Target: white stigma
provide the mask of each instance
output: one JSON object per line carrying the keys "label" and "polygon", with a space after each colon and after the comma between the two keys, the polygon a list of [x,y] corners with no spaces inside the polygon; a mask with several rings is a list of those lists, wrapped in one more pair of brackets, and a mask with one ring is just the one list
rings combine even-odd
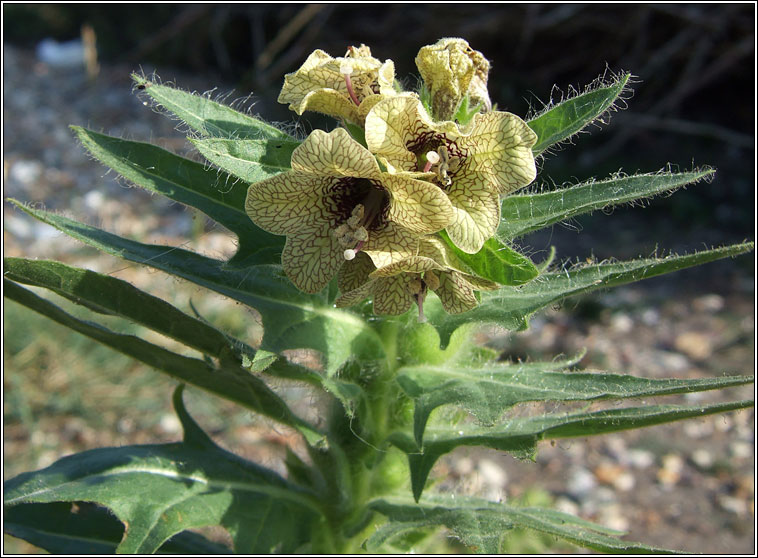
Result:
{"label": "white stigma", "polygon": [[343,252],[344,259],[349,261],[354,259],[356,256],[356,251],[352,249],[348,249]]}
{"label": "white stigma", "polygon": [[429,151],[426,155],[426,160],[430,163],[434,165],[434,164],[438,164],[440,161],[440,157],[438,153],[434,151]]}

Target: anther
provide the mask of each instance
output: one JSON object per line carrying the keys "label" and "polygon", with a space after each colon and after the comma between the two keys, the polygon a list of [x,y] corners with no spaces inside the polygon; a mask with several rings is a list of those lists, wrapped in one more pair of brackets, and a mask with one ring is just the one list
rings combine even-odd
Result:
{"label": "anther", "polygon": [[438,164],[440,160],[440,157],[438,153],[434,151],[429,151],[426,155],[426,159],[427,161],[424,167],[423,172],[430,172],[432,165]]}

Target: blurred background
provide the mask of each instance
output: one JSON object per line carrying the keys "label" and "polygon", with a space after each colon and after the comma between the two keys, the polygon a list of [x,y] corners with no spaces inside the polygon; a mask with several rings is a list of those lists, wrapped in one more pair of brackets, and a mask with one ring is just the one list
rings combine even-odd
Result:
{"label": "blurred background", "polygon": [[[186,90],[203,92],[304,133],[334,124],[316,115],[298,116],[275,102],[285,73],[296,70],[314,48],[341,57],[349,45],[368,44],[376,58],[394,60],[398,78],[410,88],[416,84],[414,57],[420,47],[447,36],[462,37],[491,60],[490,96],[500,109],[527,116],[603,77],[629,70],[635,76],[625,109],[542,161],[534,190],[611,175],[708,165],[718,168],[716,179],[636,207],[596,213],[522,239],[521,246],[538,261],[555,245],[560,259],[629,258],[755,239],[755,6],[751,4],[546,4],[363,4],[207,4],[113,5],[79,4],[4,4],[3,195],[45,207],[142,241],[182,245],[220,258],[234,251],[230,235],[194,213],[130,187],[87,156],[66,127],[72,123],[130,139],[149,141],[194,158],[177,123],[148,109],[131,90],[130,72],[152,72]],[[537,464],[523,464],[493,452],[456,453],[439,466],[450,481],[480,495],[552,505],[631,533],[631,539],[700,552],[753,552],[753,413],[744,413],[543,448]],[[754,256],[745,256],[583,299],[535,317],[531,331],[510,336],[495,331],[488,340],[508,358],[550,358],[588,348],[582,367],[654,376],[695,377],[754,371]],[[99,446],[176,440],[179,428],[170,409],[171,381],[9,302],[4,307],[4,361],[5,477],[48,464],[64,454]],[[261,334],[253,315],[225,300],[143,268],[97,254],[3,204],[5,255],[56,259],[125,278],[186,309],[190,297],[206,318],[253,343]],[[216,400],[195,396],[191,404],[203,423],[225,446],[273,466],[292,436]],[[550,541],[514,537],[515,552],[556,550]],[[122,330],[142,334],[129,324],[114,324]]]}

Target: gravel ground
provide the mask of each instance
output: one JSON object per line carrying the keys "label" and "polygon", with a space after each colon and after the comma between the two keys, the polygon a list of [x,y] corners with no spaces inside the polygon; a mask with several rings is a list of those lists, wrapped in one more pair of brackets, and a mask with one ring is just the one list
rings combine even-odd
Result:
{"label": "gravel ground", "polygon": [[[437,472],[447,474],[445,484],[493,499],[511,500],[524,496],[526,488],[536,486],[548,491],[559,508],[630,533],[629,540],[704,553],[754,553],[754,414],[752,410],[615,435],[543,445],[536,464],[518,462],[506,455],[488,451],[458,450],[437,465]],[[4,198],[11,197],[65,213],[123,235],[177,245],[193,238],[188,247],[216,256],[230,253],[235,246],[228,235],[211,227],[200,232],[192,212],[124,184],[85,154],[66,127],[70,124],[84,125],[108,134],[153,142],[186,155],[188,148],[174,122],[149,110],[132,94],[128,74],[133,68],[103,68],[96,81],[89,81],[83,70],[51,68],[38,62],[33,53],[4,46]],[[508,358],[548,358],[587,349],[581,367],[647,376],[693,378],[754,371],[754,279],[748,267],[733,261],[680,273],[676,280],[657,279],[554,309],[533,319],[530,331],[514,335],[491,332],[487,339]],[[3,208],[5,255],[60,259],[97,270],[115,271],[114,260],[94,254],[45,225],[33,221],[5,201]],[[703,402],[752,397],[752,386],[720,394],[697,394],[665,401]],[[559,253],[576,254],[577,240],[563,241],[557,236],[528,238],[539,249],[558,243]],[[145,285],[157,280],[155,274],[123,264],[117,276]],[[207,90],[214,84],[211,78],[176,74],[176,81],[183,89]],[[29,440],[10,439],[6,431],[6,461]],[[582,240],[593,248],[615,242],[602,234]],[[107,437],[85,437],[79,450],[109,443]],[[640,229],[640,223],[620,214],[617,222]],[[164,434],[172,434],[171,424],[163,424]],[[535,405],[519,412],[539,411]],[[572,247],[561,252],[561,241]]]}

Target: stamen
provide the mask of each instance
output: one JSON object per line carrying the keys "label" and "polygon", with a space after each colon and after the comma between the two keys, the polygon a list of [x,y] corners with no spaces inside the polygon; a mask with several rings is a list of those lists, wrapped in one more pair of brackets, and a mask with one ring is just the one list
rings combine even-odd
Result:
{"label": "stamen", "polygon": [[346,61],[343,61],[340,66],[340,73],[344,76],[347,89],[350,97],[357,107],[361,104],[359,101],[354,90],[350,76],[353,70],[352,66],[353,65]]}
{"label": "stamen", "polygon": [[418,323],[426,323],[427,319],[424,314],[423,308],[423,304],[425,296],[423,292],[413,296],[416,301],[419,313],[418,319]]}
{"label": "stamen", "polygon": [[423,172],[429,172],[433,165],[438,164],[440,160],[440,157],[438,153],[434,151],[429,151],[426,155],[426,159],[427,161],[424,167]]}

